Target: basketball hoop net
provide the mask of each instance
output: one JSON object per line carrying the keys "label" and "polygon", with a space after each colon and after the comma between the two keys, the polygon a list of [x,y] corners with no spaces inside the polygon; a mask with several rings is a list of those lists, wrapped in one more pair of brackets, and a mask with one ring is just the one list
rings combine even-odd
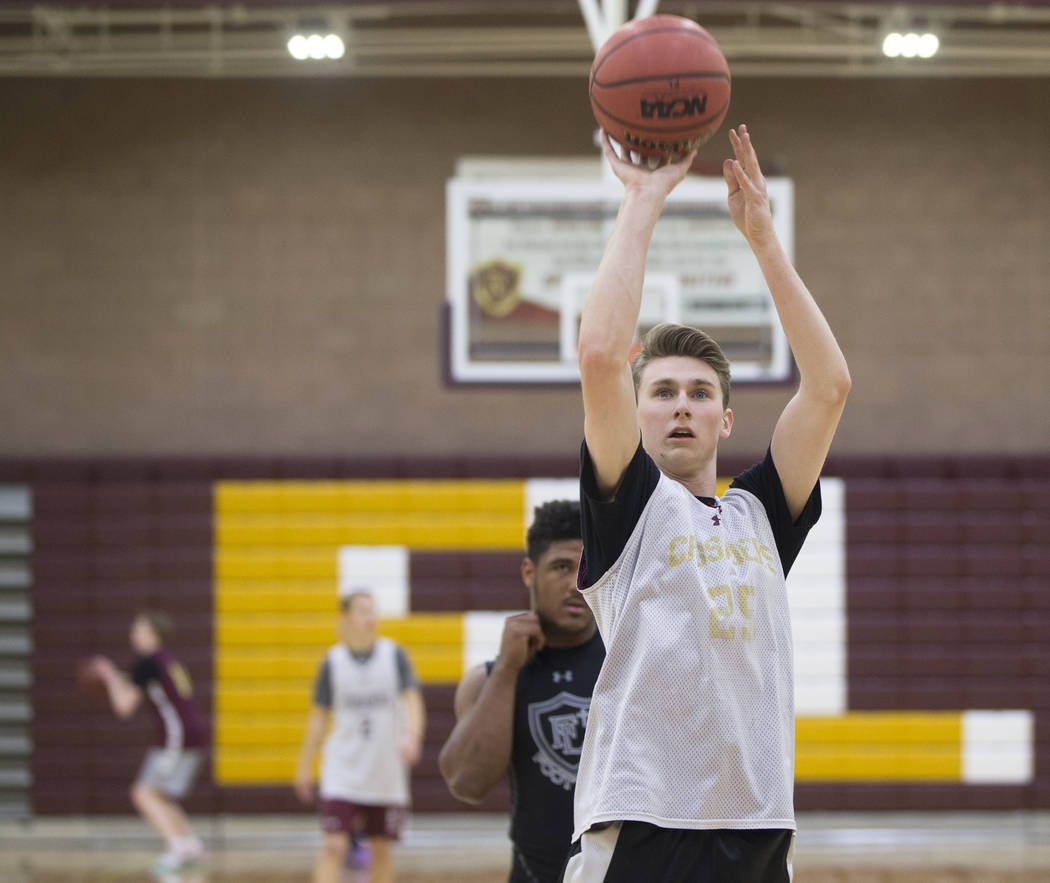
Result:
{"label": "basketball hoop net", "polygon": [[[595,53],[612,33],[627,22],[627,0],[577,0]],[[647,18],[655,13],[659,0],[639,0],[632,20]]]}

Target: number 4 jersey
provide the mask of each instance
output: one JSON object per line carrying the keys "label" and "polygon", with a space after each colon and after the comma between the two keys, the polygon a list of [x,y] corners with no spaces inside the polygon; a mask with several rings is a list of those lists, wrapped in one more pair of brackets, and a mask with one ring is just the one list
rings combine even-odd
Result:
{"label": "number 4 jersey", "polygon": [[400,698],[403,691],[418,685],[405,652],[393,641],[379,637],[368,654],[353,654],[345,644],[337,644],[329,649],[318,673],[314,691],[314,703],[332,711],[332,727],[324,745],[320,787],[321,798],[369,805],[405,806],[409,804],[408,771],[398,750],[405,737],[405,720]]}
{"label": "number 4 jersey", "polygon": [[594,689],[575,796],[575,839],[596,822],[634,819],[667,828],[794,828],[793,793],[794,722],[792,639],[784,577],[821,509],[818,485],[800,517],[792,521],[771,456],[736,478],[721,499],[695,498],[684,486],[662,475],[640,445],[612,502],[600,502],[586,448],[581,469],[584,547],[579,583],[604,639],[608,655]]}

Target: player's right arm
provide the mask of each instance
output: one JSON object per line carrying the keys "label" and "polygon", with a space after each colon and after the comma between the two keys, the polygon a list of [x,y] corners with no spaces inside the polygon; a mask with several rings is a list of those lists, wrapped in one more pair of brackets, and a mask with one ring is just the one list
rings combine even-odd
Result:
{"label": "player's right arm", "polygon": [[543,637],[537,614],[529,612],[509,617],[504,626],[499,654],[488,675],[484,664],[473,667],[463,677],[457,689],[454,702],[457,722],[439,755],[439,768],[453,796],[467,803],[480,803],[502,779],[510,764],[513,734],[514,705],[518,672],[532,654],[543,646]]}
{"label": "player's right arm", "polygon": [[108,698],[111,706],[115,714],[122,719],[129,718],[136,712],[144,697],[142,689],[130,680],[126,674],[118,669],[107,657],[99,656],[93,662],[96,671],[105,685]]}
{"label": "player's right arm", "polygon": [[606,138],[603,147],[606,158],[625,189],[613,230],[582,312],[578,348],[585,417],[585,437],[600,492],[605,499],[612,499],[639,442],[635,394],[628,360],[639,316],[646,258],[653,232],[667,196],[687,173],[695,152],[680,161],[651,171],[617,158]]}
{"label": "player's right arm", "polygon": [[328,726],[331,713],[328,708],[314,704],[309,713],[306,725],[294,782],[294,786],[297,796],[305,803],[312,803],[314,796],[314,778],[313,771],[317,755],[321,748]]}

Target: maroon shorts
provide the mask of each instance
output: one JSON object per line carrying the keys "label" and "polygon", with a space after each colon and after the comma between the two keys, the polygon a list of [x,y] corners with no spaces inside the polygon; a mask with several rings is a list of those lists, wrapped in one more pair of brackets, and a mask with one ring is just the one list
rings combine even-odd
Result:
{"label": "maroon shorts", "polygon": [[408,810],[404,807],[357,804],[344,800],[328,799],[320,801],[320,813],[322,830],[326,833],[343,833],[350,835],[356,830],[363,831],[367,837],[381,837],[394,840],[398,839]]}

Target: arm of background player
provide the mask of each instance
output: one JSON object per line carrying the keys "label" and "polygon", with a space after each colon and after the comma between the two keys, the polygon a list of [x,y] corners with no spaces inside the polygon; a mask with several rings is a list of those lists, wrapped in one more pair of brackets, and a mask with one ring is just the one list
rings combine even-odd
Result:
{"label": "arm of background player", "polygon": [[401,691],[400,696],[405,709],[406,717],[406,739],[400,747],[401,756],[405,763],[412,766],[418,762],[421,756],[426,719],[425,706],[421,690],[417,687],[411,687]]}
{"label": "arm of background player", "polygon": [[800,387],[779,417],[771,440],[771,452],[792,517],[797,519],[816,484],[845,404],[851,381],[846,361],[823,314],[784,251],[774,231],[764,179],[747,129],[741,125],[738,131],[730,130],[730,137],[737,159],[725,161],[723,172],[729,191],[729,207],[735,224],[746,237],[768,286],[800,374]]}
{"label": "arm of background player", "polygon": [[497,663],[487,676],[485,664],[473,667],[464,676],[457,689],[455,697],[456,725],[439,754],[439,767],[453,797],[468,803],[480,803],[503,778],[510,764],[513,727],[513,717],[517,672],[501,666]]}
{"label": "arm of background player", "polygon": [[105,685],[110,704],[115,714],[122,719],[129,718],[137,711],[144,697],[143,691],[128,679],[127,675],[121,671],[106,657],[99,657],[95,663],[96,668]]}
{"label": "arm of background player", "polygon": [[331,713],[329,709],[313,704],[308,716],[294,783],[295,790],[299,798],[305,803],[311,803],[314,797],[314,765],[324,739],[328,726]]}
{"label": "arm of background player", "polygon": [[578,350],[585,416],[585,439],[593,463],[599,491],[605,499],[611,499],[638,446],[639,431],[629,357],[639,315],[646,258],[653,231],[667,196],[686,174],[695,154],[652,171],[617,158],[606,137],[603,142],[604,155],[625,188],[613,230],[582,311]]}

